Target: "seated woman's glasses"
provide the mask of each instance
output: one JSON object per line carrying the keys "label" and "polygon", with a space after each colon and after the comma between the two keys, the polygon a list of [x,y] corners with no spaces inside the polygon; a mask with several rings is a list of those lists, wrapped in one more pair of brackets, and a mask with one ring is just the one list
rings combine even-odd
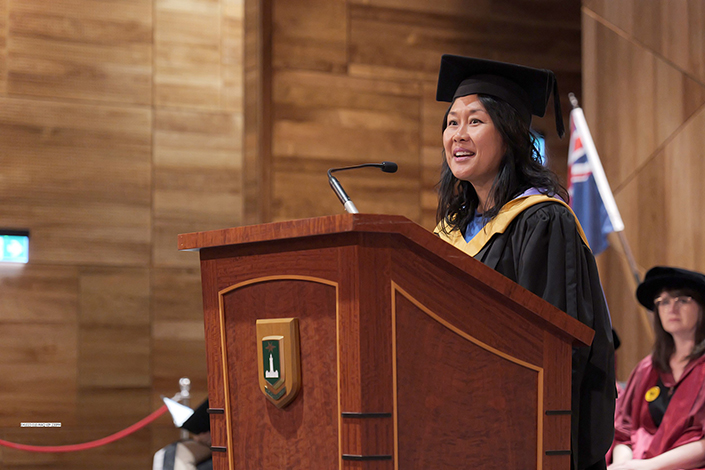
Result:
{"label": "seated woman's glasses", "polygon": [[656,298],[654,301],[654,305],[656,309],[661,309],[670,308],[674,303],[676,307],[680,307],[684,305],[688,304],[694,300],[691,296],[684,295],[672,297],[667,295]]}

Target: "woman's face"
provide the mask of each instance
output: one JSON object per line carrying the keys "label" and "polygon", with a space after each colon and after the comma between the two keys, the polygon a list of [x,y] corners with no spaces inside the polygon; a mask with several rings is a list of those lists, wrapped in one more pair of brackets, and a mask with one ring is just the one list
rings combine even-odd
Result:
{"label": "woman's face", "polygon": [[447,163],[453,174],[457,178],[471,183],[478,193],[489,190],[498,172],[505,148],[502,138],[477,94],[456,98],[448,114],[447,126],[443,134],[443,142]]}
{"label": "woman's face", "polygon": [[686,339],[694,339],[702,311],[701,307],[695,299],[679,290],[663,290],[656,298],[654,304],[659,316],[663,329],[673,336],[680,336]]}

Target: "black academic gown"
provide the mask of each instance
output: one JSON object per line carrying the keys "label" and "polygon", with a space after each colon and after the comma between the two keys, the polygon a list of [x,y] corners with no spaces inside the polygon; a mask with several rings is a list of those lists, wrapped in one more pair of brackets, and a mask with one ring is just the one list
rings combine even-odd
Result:
{"label": "black academic gown", "polygon": [[[592,346],[573,349],[572,364],[572,435],[573,468],[580,470],[605,468],[604,457],[610,447],[614,434],[613,423],[616,393],[615,386],[614,359],[611,324],[593,255],[581,238],[575,216],[569,208],[558,202],[541,202],[525,209],[513,218],[502,232],[491,235],[474,257],[595,330]],[[455,245],[465,242],[456,239]]]}
{"label": "black academic gown", "polygon": [[529,207],[513,220],[505,232],[493,235],[475,258],[504,275],[596,331],[591,347],[573,349],[572,362],[572,443],[574,468],[582,470],[602,461],[612,442],[615,392],[614,352],[610,320],[593,255],[579,235],[574,214],[561,204],[548,202]]}

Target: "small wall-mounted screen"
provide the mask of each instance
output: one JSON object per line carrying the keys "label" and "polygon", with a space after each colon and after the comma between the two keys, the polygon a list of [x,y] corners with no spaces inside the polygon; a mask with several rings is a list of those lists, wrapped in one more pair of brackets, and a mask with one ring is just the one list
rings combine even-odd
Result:
{"label": "small wall-mounted screen", "polygon": [[29,231],[9,230],[0,230],[0,263],[28,263],[29,255]]}

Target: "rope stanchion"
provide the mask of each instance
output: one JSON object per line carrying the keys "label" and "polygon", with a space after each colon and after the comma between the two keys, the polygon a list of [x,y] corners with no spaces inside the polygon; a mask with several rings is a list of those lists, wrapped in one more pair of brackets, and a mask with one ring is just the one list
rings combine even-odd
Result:
{"label": "rope stanchion", "polygon": [[146,426],[167,412],[167,408],[164,404],[163,406],[138,422],[124,429],[109,436],[93,441],[80,444],[53,446],[43,446],[20,444],[7,441],[0,439],[0,445],[14,449],[32,452],[49,453],[57,453],[81,451],[105,445],[111,443],[127,436]]}

